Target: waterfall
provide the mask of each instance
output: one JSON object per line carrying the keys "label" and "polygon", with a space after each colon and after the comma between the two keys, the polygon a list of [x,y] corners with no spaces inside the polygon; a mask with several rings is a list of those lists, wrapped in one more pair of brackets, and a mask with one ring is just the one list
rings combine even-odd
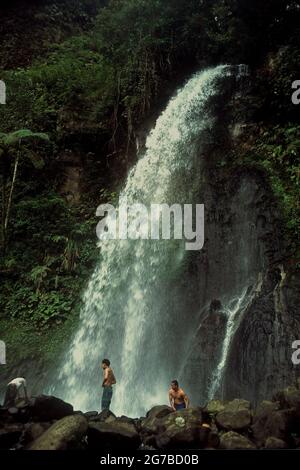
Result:
{"label": "waterfall", "polygon": [[[102,376],[101,361],[105,356],[110,359],[118,382],[115,388],[112,409],[117,414],[125,414],[136,417],[144,414],[153,405],[167,403],[169,382],[178,376],[178,370],[188,347],[188,341],[197,326],[197,319],[189,318],[188,313],[180,310],[174,295],[186,296],[184,290],[178,293],[176,289],[187,257],[183,241],[116,240],[99,242],[100,251],[98,264],[91,278],[85,293],[79,328],[64,358],[56,384],[52,391],[83,411],[100,409]],[[147,138],[146,149],[130,172],[125,186],[120,195],[120,202],[126,198],[127,203],[165,204],[206,203],[198,199],[201,176],[201,149],[205,140],[213,138],[215,120],[213,99],[222,93],[222,84],[234,74],[232,66],[219,66],[194,75],[170,101]],[[229,342],[231,332],[229,320],[227,336]],[[224,344],[224,357],[228,347]]]}
{"label": "waterfall", "polygon": [[226,308],[224,309],[227,317],[227,321],[226,328],[222,345],[221,356],[219,362],[214,370],[211,375],[211,381],[208,393],[208,399],[211,400],[215,398],[222,384],[222,381],[226,367],[229,350],[233,336],[236,330],[240,316],[249,304],[250,303],[250,299],[247,288],[245,288],[241,295],[237,298],[233,298]]}

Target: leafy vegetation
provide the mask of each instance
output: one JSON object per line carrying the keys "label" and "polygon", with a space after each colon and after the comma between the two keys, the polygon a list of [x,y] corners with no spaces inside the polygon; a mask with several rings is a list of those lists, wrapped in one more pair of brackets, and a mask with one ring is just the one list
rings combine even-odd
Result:
{"label": "leafy vegetation", "polygon": [[263,171],[273,191],[273,194],[278,203],[284,224],[286,238],[290,243],[289,252],[299,263],[300,255],[299,249],[300,245],[299,235],[300,226],[300,126],[292,123],[284,125],[277,125],[261,127],[258,135],[252,144],[241,151],[234,161],[239,165],[253,166]]}
{"label": "leafy vegetation", "polygon": [[[298,78],[300,52],[298,43],[300,6],[298,1],[270,0],[139,0],[81,1],[49,0],[38,8],[26,1],[18,14],[15,9],[4,12],[12,27],[3,30],[4,43],[0,53],[1,79],[5,80],[8,92],[7,105],[0,107],[0,124],[1,140],[21,129],[31,129],[33,134],[49,136],[51,144],[22,145],[22,156],[30,157],[18,160],[18,176],[12,185],[16,163],[14,152],[6,171],[8,184],[2,178],[2,222],[7,215],[7,195],[13,187],[13,203],[10,210],[10,221],[5,236],[7,248],[0,261],[0,288],[1,330],[17,321],[20,329],[26,332],[30,351],[35,340],[37,351],[51,327],[54,344],[65,326],[75,323],[79,313],[81,292],[97,258],[94,209],[101,203],[112,199],[129,165],[137,127],[153,107],[158,97],[177,77],[211,64],[223,62],[250,64],[254,79],[251,107],[255,109],[254,119],[260,131],[257,136],[249,136],[249,146],[227,164],[253,164],[264,170],[283,209],[287,234],[295,251],[298,243],[299,223],[299,142],[298,109],[290,103],[290,83]],[[73,160],[80,155],[82,172],[79,202],[70,205],[64,191],[67,165],[64,160],[67,152]],[[13,344],[15,337],[12,333],[8,340]],[[30,19],[23,12],[28,8]]]}
{"label": "leafy vegetation", "polygon": [[[7,239],[7,233],[13,196],[17,179],[18,168],[21,157],[27,156],[37,169],[43,167],[44,163],[40,155],[27,148],[23,148],[23,143],[32,140],[49,140],[47,134],[39,133],[34,133],[26,129],[24,129],[9,133],[0,133],[0,164],[2,180],[1,186],[2,188],[2,219],[1,223],[2,243],[2,249],[5,255]],[[13,166],[11,182],[8,185],[9,166]],[[14,163],[11,165],[11,159],[14,158]]]}

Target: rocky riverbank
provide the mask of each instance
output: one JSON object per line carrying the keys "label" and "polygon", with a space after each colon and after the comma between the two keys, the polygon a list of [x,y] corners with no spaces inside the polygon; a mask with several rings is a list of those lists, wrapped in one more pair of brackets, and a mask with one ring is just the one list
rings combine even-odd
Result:
{"label": "rocky riverbank", "polygon": [[129,451],[157,449],[161,450],[176,449],[277,449],[300,448],[300,378],[297,383],[275,394],[272,401],[262,401],[254,411],[249,401],[238,399],[229,402],[211,401],[203,408],[193,408],[176,412],[164,405],[153,407],[144,418],[132,419],[124,416],[116,417],[111,411],[82,413],[74,410],[71,405],[55,397],[42,395],[31,399],[29,404],[20,401],[14,408],[0,408],[0,449],[25,450],[95,450],[100,452],[123,450]]}

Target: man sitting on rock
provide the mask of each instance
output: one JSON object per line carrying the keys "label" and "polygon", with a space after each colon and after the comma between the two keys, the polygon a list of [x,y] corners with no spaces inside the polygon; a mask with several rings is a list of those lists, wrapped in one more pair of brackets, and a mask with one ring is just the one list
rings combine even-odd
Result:
{"label": "man sitting on rock", "polygon": [[189,399],[187,395],[185,393],[179,386],[179,384],[177,380],[173,380],[171,383],[171,388],[169,391],[169,398],[171,407],[174,411],[178,411],[182,409],[187,409],[189,406]]}
{"label": "man sitting on rock", "polygon": [[[28,398],[26,380],[23,378],[15,378],[10,382],[8,383],[4,402],[4,407],[14,407],[16,404],[17,400],[21,398],[25,399],[26,402],[28,402]],[[21,395],[21,389],[23,393],[23,397]]]}
{"label": "man sitting on rock", "polygon": [[113,385],[116,384],[116,380],[113,371],[110,366],[110,361],[107,359],[103,359],[102,363],[103,375],[103,381],[102,385],[103,389],[102,402],[101,407],[102,405],[102,411],[105,410],[109,410],[112,398],[113,392]]}

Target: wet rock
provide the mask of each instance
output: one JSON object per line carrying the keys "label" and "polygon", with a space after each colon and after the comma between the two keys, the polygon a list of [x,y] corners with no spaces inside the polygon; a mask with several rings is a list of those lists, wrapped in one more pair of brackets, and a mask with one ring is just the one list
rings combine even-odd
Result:
{"label": "wet rock", "polygon": [[89,424],[88,433],[88,448],[102,451],[107,450],[137,450],[141,443],[141,440],[134,424],[121,421],[118,418],[111,422],[93,422]]}
{"label": "wet rock", "polygon": [[297,436],[293,438],[293,447],[298,449],[299,447],[300,449],[300,437],[298,436]]}
{"label": "wet rock", "polygon": [[[243,316],[232,341],[227,361],[228,365],[222,389],[224,396],[241,396],[251,401],[254,406],[261,400],[273,395],[274,391],[285,387],[288,382],[293,383],[299,374],[298,369],[291,360],[291,350],[287,345],[292,345],[295,338],[300,337],[299,304],[299,276],[295,276],[282,267],[279,271],[273,268],[263,275],[261,287],[257,292],[247,310],[247,314]],[[276,244],[272,242],[271,247],[272,251]],[[273,250],[272,256],[278,256]]]}
{"label": "wet rock", "polygon": [[142,446],[143,448],[147,448],[151,447],[152,448],[156,448],[156,436],[154,435],[150,435],[152,436],[147,436],[143,441]]}
{"label": "wet rock", "polygon": [[198,424],[198,427],[202,425],[207,417],[207,413],[203,409],[198,407],[199,408],[190,408],[170,413],[168,415],[161,419],[161,422],[165,428],[167,428],[175,423],[179,426],[181,421],[184,420],[184,422],[192,424]]}
{"label": "wet rock", "polygon": [[226,404],[224,410],[220,412],[216,416],[216,422],[217,426],[221,429],[230,430],[241,430],[246,429],[250,426],[252,418],[250,408],[250,404],[248,401],[236,399]]}
{"label": "wet rock", "polygon": [[211,415],[216,415],[216,414],[225,410],[226,403],[223,402],[219,400],[212,400],[207,404],[206,408],[207,412]]}
{"label": "wet rock", "polygon": [[255,444],[246,437],[242,435],[232,431],[226,433],[221,436],[220,447],[223,449],[231,450],[238,449],[256,449],[256,448]]}
{"label": "wet rock", "polygon": [[58,398],[51,396],[42,395],[37,397],[32,400],[31,409],[31,413],[33,417],[37,421],[44,421],[59,420],[65,417],[69,416],[73,414],[73,406],[69,404]]}
{"label": "wet rock", "polygon": [[99,417],[98,416],[98,412],[96,411],[90,411],[92,412],[88,412],[84,413],[84,416],[89,420],[95,418]]}
{"label": "wet rock", "polygon": [[140,424],[141,430],[142,433],[148,435],[156,434],[158,432],[158,428],[163,425],[162,424],[162,420],[166,417],[173,413],[173,411],[170,407],[163,405],[165,406],[157,406],[151,409],[147,414],[145,419],[142,419]]}
{"label": "wet rock", "polygon": [[78,449],[81,445],[81,441],[87,432],[88,426],[87,419],[81,414],[77,414],[72,416],[68,416],[58,421],[54,424],[29,446],[29,450],[57,450]]}
{"label": "wet rock", "polygon": [[264,416],[269,414],[274,411],[278,411],[280,408],[280,406],[278,402],[264,401],[262,401],[257,408],[254,414],[253,420],[253,424],[254,423],[259,419]]}
{"label": "wet rock", "polygon": [[173,411],[171,407],[164,405],[160,406],[156,406],[154,407],[147,413],[146,418],[150,418],[155,419],[153,418],[159,419],[163,418],[173,413]]}
{"label": "wet rock", "polygon": [[103,410],[105,411],[101,411],[101,413],[97,413],[89,418],[90,423],[91,422],[102,423],[110,423],[116,420],[118,418],[109,410]]}
{"label": "wet rock", "polygon": [[128,424],[133,426],[136,427],[136,424],[138,420],[130,418],[125,416],[122,416],[118,418],[118,422]]}
{"label": "wet rock", "polygon": [[10,422],[17,422],[24,423],[28,422],[31,418],[31,410],[29,404],[25,404],[25,402],[20,402],[20,403],[12,407],[8,408],[0,408],[0,424],[2,420],[3,421],[7,423]]}
{"label": "wet rock", "polygon": [[259,415],[256,415],[255,421],[252,427],[253,436],[255,441],[259,447],[263,447],[268,437],[271,437],[283,440],[285,441],[290,439],[290,434],[293,428],[294,417],[293,414],[293,410],[282,410],[274,411],[270,410],[266,410]]}
{"label": "wet rock", "polygon": [[295,386],[290,386],[281,391],[274,395],[273,400],[279,402],[281,408],[283,409],[288,408],[292,408],[296,409],[299,413],[300,415],[300,390]]}
{"label": "wet rock", "polygon": [[29,423],[25,426],[25,430],[22,437],[22,444],[26,445],[34,441],[40,437],[45,431],[51,427],[52,423],[47,423],[43,422],[45,423]]}
{"label": "wet rock", "polygon": [[200,448],[200,433],[199,426],[191,423],[186,423],[183,429],[178,428],[174,425],[169,427],[164,433],[160,434],[156,437],[156,445],[158,449],[183,449]]}
{"label": "wet rock", "polygon": [[18,442],[22,434],[24,428],[23,424],[17,423],[13,424],[7,424],[4,428],[0,429],[0,449],[10,449],[14,447]]}
{"label": "wet rock", "polygon": [[100,414],[96,413],[96,415],[90,417],[90,421],[95,422],[103,422],[110,423],[116,420],[116,416],[109,410],[103,410]]}
{"label": "wet rock", "polygon": [[204,448],[209,449],[218,449],[220,445],[220,438],[217,432],[210,431],[207,437],[207,441],[205,444]]}
{"label": "wet rock", "polygon": [[189,409],[171,413],[161,420],[156,439],[156,446],[160,449],[174,449],[195,448],[206,447],[208,431],[202,429],[203,419],[203,411],[199,408],[191,408]]}
{"label": "wet rock", "polygon": [[227,317],[222,308],[221,302],[217,300],[213,300],[210,306],[205,312],[198,330],[191,346],[191,353],[187,360],[189,367],[187,373],[186,381],[187,387],[190,391],[189,396],[192,402],[199,403],[199,397],[207,397],[207,391],[210,385],[211,377],[211,372],[217,367],[222,351],[222,346],[226,329]]}
{"label": "wet rock", "polygon": [[265,448],[268,449],[286,449],[288,446],[286,442],[280,439],[273,437],[268,437],[266,440],[265,444]]}

